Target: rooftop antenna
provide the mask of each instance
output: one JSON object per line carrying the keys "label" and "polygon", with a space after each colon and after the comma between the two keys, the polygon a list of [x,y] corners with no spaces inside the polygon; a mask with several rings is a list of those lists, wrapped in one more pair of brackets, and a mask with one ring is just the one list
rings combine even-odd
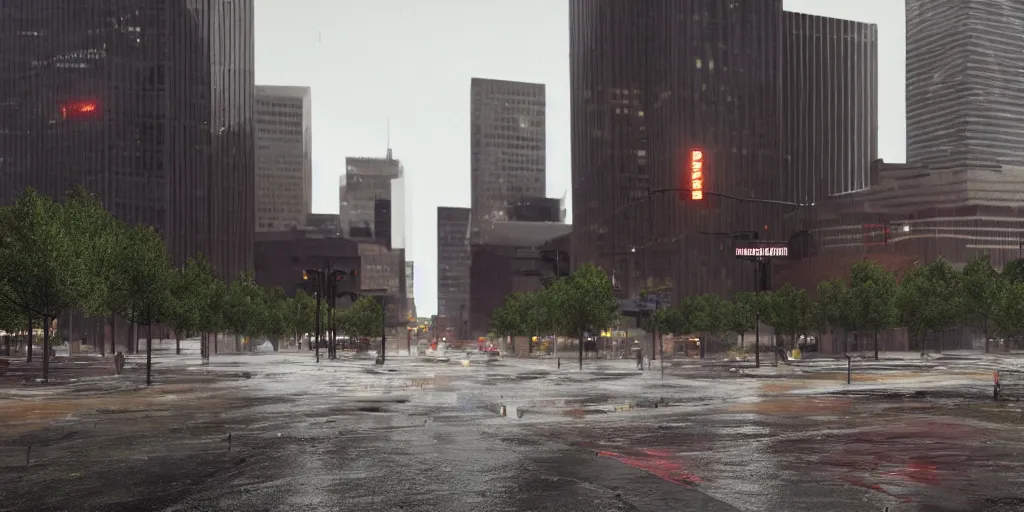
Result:
{"label": "rooftop antenna", "polygon": [[386,161],[392,161],[393,157],[392,150],[390,144],[390,119],[388,116],[387,121],[387,146]]}

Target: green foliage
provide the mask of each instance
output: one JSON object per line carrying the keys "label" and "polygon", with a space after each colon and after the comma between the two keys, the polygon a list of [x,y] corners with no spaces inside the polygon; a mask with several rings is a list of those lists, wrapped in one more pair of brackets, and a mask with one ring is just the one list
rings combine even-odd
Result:
{"label": "green foliage", "polygon": [[79,185],[70,192],[62,212],[65,225],[78,251],[78,255],[87,269],[80,306],[88,313],[99,316],[108,315],[111,311],[108,296],[108,285],[117,271],[115,253],[118,235],[124,228],[99,202],[96,198]]}
{"label": "green foliage", "polygon": [[1007,282],[1014,283],[1024,283],[1024,258],[1011,261],[1004,265],[1002,275]]}
{"label": "green foliage", "polygon": [[999,274],[991,264],[987,255],[972,258],[960,273],[960,288],[962,295],[964,310],[963,320],[970,325],[983,328],[988,339],[988,325],[1002,294],[1006,282]]}
{"label": "green foliage", "polygon": [[288,312],[287,318],[290,323],[289,327],[292,333],[299,335],[305,333],[314,331],[315,327],[316,304],[315,300],[310,294],[305,291],[300,289],[293,298],[289,299],[286,306]]}
{"label": "green foliage", "polygon": [[901,319],[901,324],[917,335],[922,336],[929,332],[937,332],[955,325],[960,315],[962,301],[958,290],[959,279],[955,270],[947,262],[940,260],[931,264],[911,269],[904,275],[897,292],[895,303]]}
{"label": "green foliage", "polygon": [[713,339],[719,339],[729,328],[729,303],[715,294],[706,294],[690,298],[683,303],[682,309],[688,319],[689,327],[696,332],[706,333]]}
{"label": "green foliage", "polygon": [[818,299],[815,324],[819,327],[826,327],[830,329],[841,329],[852,330],[856,328],[856,320],[853,310],[851,290],[844,280],[836,279],[819,283],[817,289]]}
{"label": "green foliage", "polygon": [[372,297],[361,297],[347,309],[340,312],[338,321],[342,331],[354,338],[379,338],[383,333],[383,320],[384,312],[381,304]]}
{"label": "green foliage", "polygon": [[171,286],[173,298],[166,321],[179,338],[190,337],[202,332],[204,318],[209,314],[214,286],[214,279],[211,268],[207,260],[200,255],[195,258],[190,259],[182,270],[172,273]]}
{"label": "green foliage", "polygon": [[876,332],[895,326],[897,322],[897,311],[895,305],[895,298],[898,286],[894,275],[883,268],[876,262],[865,260],[852,265],[850,272],[851,279],[850,290],[850,310],[854,319],[853,323],[861,329]]}
{"label": "green foliage", "polygon": [[82,255],[83,250],[75,245],[81,238],[73,233],[60,205],[27,188],[13,205],[0,211],[0,296],[18,308],[35,316],[53,318],[70,309],[87,301],[95,293],[91,288],[95,283],[86,260]]}
{"label": "green foliage", "polygon": [[164,244],[158,233],[151,226],[140,226],[133,228],[121,229],[114,238],[115,244],[111,254],[116,271],[107,285],[107,297],[112,310],[130,322],[142,325],[149,325],[167,320],[172,314],[174,297],[172,290],[175,278]]}
{"label": "green foliage", "polygon": [[292,325],[289,306],[289,300],[281,288],[273,288],[262,293],[262,307],[263,313],[259,319],[260,323],[258,331],[272,340],[279,340],[290,334]]}
{"label": "green foliage", "polygon": [[814,325],[815,307],[805,290],[799,290],[788,283],[778,290],[765,294],[766,301],[764,305],[767,314],[762,314],[762,318],[780,334],[790,335],[794,341],[796,336],[810,330]]}
{"label": "green foliage", "polygon": [[992,313],[991,321],[994,330],[1004,336],[1011,337],[1024,335],[1024,282],[1009,282],[1002,290],[995,303]]}
{"label": "green foliage", "polygon": [[535,304],[540,297],[540,293],[517,292],[507,297],[503,305],[492,312],[491,328],[498,336],[530,336],[538,333],[535,327],[536,321],[535,317],[537,310]]}
{"label": "green foliage", "polygon": [[250,336],[262,334],[260,331],[262,315],[266,313],[263,289],[256,285],[251,275],[244,273],[229,285],[224,296],[223,309],[225,327],[237,336]]}
{"label": "green foliage", "polygon": [[726,322],[727,330],[741,335],[754,329],[758,310],[758,294],[750,292],[739,292],[734,296],[733,301],[729,304]]}
{"label": "green foliage", "polygon": [[688,322],[688,318],[680,308],[662,308],[657,310],[653,315],[652,321],[662,334],[671,334],[680,335],[688,333],[692,330]]}
{"label": "green foliage", "polygon": [[550,297],[549,307],[553,310],[553,325],[559,333],[574,336],[581,336],[585,332],[596,333],[612,326],[616,317],[617,303],[610,280],[604,270],[592,264],[585,264],[569,276],[558,279],[549,289]]}

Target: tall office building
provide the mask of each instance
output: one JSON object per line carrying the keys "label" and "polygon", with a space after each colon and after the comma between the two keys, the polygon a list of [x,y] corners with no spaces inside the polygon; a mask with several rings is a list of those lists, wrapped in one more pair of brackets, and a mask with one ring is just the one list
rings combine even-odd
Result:
{"label": "tall office building", "polygon": [[646,287],[672,285],[680,295],[704,292],[728,293],[754,280],[747,269],[722,253],[722,240],[696,233],[740,230],[777,222],[779,214],[761,206],[708,195],[701,201],[680,201],[679,192],[650,194],[653,190],[691,187],[688,158],[693,149],[705,155],[703,189],[736,197],[764,197],[766,190],[773,190],[781,163],[778,66],[781,1],[683,0],[668,2],[638,2],[626,0],[570,0],[570,54],[573,222],[573,261],[594,261],[608,270],[621,295],[635,295]]}
{"label": "tall office building", "polygon": [[226,278],[253,267],[255,153],[253,146],[254,59],[253,1],[180,3],[163,0],[141,0],[133,2],[42,2],[35,0],[6,0],[0,4],[0,203],[11,203],[26,186],[58,199],[76,183],[87,187],[118,218],[130,224],[148,223],[162,233],[175,262],[203,252]]}
{"label": "tall office building", "polygon": [[404,171],[400,161],[394,158],[390,147],[385,158],[359,157],[346,157],[346,168],[345,183],[340,187],[341,201],[340,210],[342,218],[341,222],[346,236],[352,238],[375,238],[375,206],[379,200],[392,200],[392,181],[403,176]]}
{"label": "tall office building", "polygon": [[[762,199],[803,203],[866,185],[868,164],[874,155],[875,59],[873,26],[783,12],[781,1],[681,0],[670,2],[636,2],[625,0],[570,0],[570,36],[573,224],[571,255],[575,262],[596,262],[609,271],[620,294],[634,297],[644,289],[671,287],[679,297],[708,292],[726,295],[753,287],[753,267],[733,258],[729,233],[756,232],[761,239],[786,240],[791,234],[793,208],[744,200]],[[691,200],[690,158],[695,150],[702,156],[702,200]]]}
{"label": "tall office building", "polygon": [[1024,116],[1024,40],[1021,28],[1024,23],[1024,3],[1017,0],[906,0],[907,67],[906,72],[907,161],[936,168],[997,168],[1001,166],[1024,166],[1024,128],[1020,125]]}
{"label": "tall office building", "polygon": [[826,197],[868,188],[871,163],[877,158],[878,134],[877,25],[785,11],[782,18],[780,61],[782,100],[780,111],[783,129],[781,141],[785,160],[771,198],[802,204],[821,203]]}
{"label": "tall office building", "polygon": [[257,231],[281,231],[304,226],[307,218],[311,213],[312,174],[311,91],[309,87],[284,86],[257,86],[255,119],[256,137],[256,176],[255,219]]}
{"label": "tall office building", "polygon": [[438,207],[437,214],[437,295],[437,315],[446,316],[453,322],[463,328],[468,321],[470,270],[471,253],[470,248],[470,209],[453,207]]}
{"label": "tall office building", "polygon": [[545,85],[541,84],[474,78],[471,83],[471,208],[474,226],[480,227],[489,222],[505,220],[508,206],[515,201],[525,198],[545,197],[546,173]]}

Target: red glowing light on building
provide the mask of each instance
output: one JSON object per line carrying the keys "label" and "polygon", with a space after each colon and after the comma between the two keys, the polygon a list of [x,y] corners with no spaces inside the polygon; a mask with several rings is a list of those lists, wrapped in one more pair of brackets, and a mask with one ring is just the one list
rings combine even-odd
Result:
{"label": "red glowing light on building", "polygon": [[691,200],[702,200],[704,188],[704,154],[703,150],[697,149],[690,150],[690,184],[689,188],[691,193]]}
{"label": "red glowing light on building", "polygon": [[62,120],[86,119],[96,117],[99,113],[99,106],[97,102],[93,101],[82,101],[78,102],[71,102],[60,105]]}

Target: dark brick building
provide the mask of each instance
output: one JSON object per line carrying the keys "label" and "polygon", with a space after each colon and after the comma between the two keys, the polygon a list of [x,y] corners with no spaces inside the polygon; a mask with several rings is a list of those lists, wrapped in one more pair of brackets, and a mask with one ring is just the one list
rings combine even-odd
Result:
{"label": "dark brick building", "polygon": [[58,199],[75,184],[85,185],[118,218],[130,224],[153,224],[162,234],[176,263],[203,252],[224,277],[231,278],[253,267],[254,185],[253,111],[254,107],[254,9],[252,0],[179,2],[165,0],[56,2],[31,0],[0,1],[0,204],[10,203],[27,186]]}
{"label": "dark brick building", "polygon": [[[744,201],[753,198],[804,203],[866,183],[866,166],[874,156],[875,39],[873,26],[782,12],[782,1],[684,0],[669,2],[639,2],[624,0],[570,0],[573,219],[572,254],[575,263],[596,262],[610,271],[621,295],[634,296],[648,288],[672,288],[676,297],[709,292],[727,295],[754,286],[753,269],[732,257],[730,233],[756,230],[762,238],[787,239],[795,218],[810,221],[812,210]],[[688,157],[694,149],[704,152],[704,200],[681,200],[679,192],[665,189],[691,188]],[[834,162],[844,162],[842,168],[830,169]]]}

